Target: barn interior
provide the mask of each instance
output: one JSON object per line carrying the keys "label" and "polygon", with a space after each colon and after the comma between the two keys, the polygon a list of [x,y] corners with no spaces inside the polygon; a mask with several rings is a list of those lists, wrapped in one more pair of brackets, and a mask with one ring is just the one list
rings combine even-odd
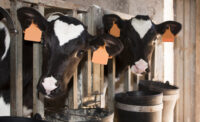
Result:
{"label": "barn interior", "polygon": [[[124,83],[123,87],[120,92],[125,92],[138,90],[138,85],[141,80],[147,80],[160,81],[164,83],[168,80],[170,85],[179,87],[179,97],[176,102],[176,105],[172,113],[172,119],[167,122],[200,122],[200,81],[199,83],[200,75],[200,0],[116,0],[0,0],[0,6],[7,11],[10,15],[14,24],[14,30],[10,30],[11,42],[10,52],[11,56],[10,91],[11,89],[10,115],[21,117],[23,116],[23,84],[22,80],[23,74],[23,64],[22,60],[23,54],[23,33],[19,22],[17,18],[17,9],[24,7],[31,7],[37,10],[46,17],[55,12],[63,13],[78,19],[86,25],[89,33],[93,35],[98,35],[103,27],[102,20],[102,16],[108,14],[115,14],[119,16],[123,19],[130,19],[138,15],[148,15],[152,21],[156,24],[162,23],[164,21],[176,21],[182,24],[181,30],[175,37],[174,42],[163,42],[160,35],[155,42],[155,48],[151,60],[151,69],[147,76],[131,74],[131,67],[128,67],[120,76],[119,80]],[[82,108],[101,108],[106,104],[109,116],[115,109],[115,88],[121,86],[115,82],[116,78],[115,75],[116,73],[115,58],[109,59],[108,66],[108,71],[113,72],[106,77],[104,75],[104,65],[92,63],[92,51],[88,50],[86,56],[87,60],[81,69],[77,67],[77,68],[73,75],[73,85],[69,92],[67,100],[63,100],[67,106],[63,108],[64,112],[69,111],[73,113],[72,115],[83,113]],[[40,43],[33,43],[33,115],[39,113],[41,117],[47,121],[59,122],[68,121],[66,116],[61,112],[62,116],[58,115],[59,113],[53,116],[46,116],[45,100],[44,96],[37,91],[37,85],[42,72],[42,47]],[[105,79],[109,80],[108,85],[106,103],[104,103],[103,92]],[[72,120],[76,120],[77,116],[71,118]],[[60,104],[58,103],[54,102],[50,104]],[[72,111],[74,110],[81,110],[79,111]],[[155,120],[153,122],[160,122]]]}

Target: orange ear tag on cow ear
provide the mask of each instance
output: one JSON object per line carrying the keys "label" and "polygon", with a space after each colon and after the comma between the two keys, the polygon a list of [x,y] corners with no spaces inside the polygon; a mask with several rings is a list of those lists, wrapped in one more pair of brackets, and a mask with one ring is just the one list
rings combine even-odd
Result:
{"label": "orange ear tag on cow ear", "polygon": [[31,24],[29,27],[25,29],[24,34],[24,40],[31,41],[40,42],[41,40],[42,32],[34,22],[33,24],[33,20]]}
{"label": "orange ear tag on cow ear", "polygon": [[92,62],[94,63],[106,65],[108,61],[109,55],[106,50],[105,45],[100,47],[95,51],[93,53]]}
{"label": "orange ear tag on cow ear", "polygon": [[166,30],[162,37],[162,41],[165,42],[174,42],[175,37],[173,33],[171,32],[170,27],[167,29]]}
{"label": "orange ear tag on cow ear", "polygon": [[111,28],[109,33],[113,36],[116,37],[120,37],[120,30],[117,24],[116,25],[114,20],[113,22],[113,24],[112,28]]}

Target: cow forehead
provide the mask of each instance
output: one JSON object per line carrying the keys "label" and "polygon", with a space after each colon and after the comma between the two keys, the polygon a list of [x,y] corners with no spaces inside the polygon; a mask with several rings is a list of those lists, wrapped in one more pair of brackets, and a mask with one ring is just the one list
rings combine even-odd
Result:
{"label": "cow forehead", "polygon": [[152,23],[150,19],[145,19],[147,20],[143,19],[133,18],[131,22],[132,25],[135,30],[139,35],[141,39],[143,38],[152,26]]}
{"label": "cow forehead", "polygon": [[62,21],[58,19],[57,19],[54,24],[54,31],[57,38],[58,38],[59,44],[61,46],[69,42],[69,41],[74,39],[80,36],[84,30],[84,28],[82,24],[74,25],[76,24],[70,23],[69,23]]}

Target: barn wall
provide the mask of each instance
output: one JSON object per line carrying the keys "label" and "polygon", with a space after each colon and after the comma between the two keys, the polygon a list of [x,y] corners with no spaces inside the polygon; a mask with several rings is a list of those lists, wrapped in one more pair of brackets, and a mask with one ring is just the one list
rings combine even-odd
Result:
{"label": "barn wall", "polygon": [[174,76],[175,84],[179,86],[180,88],[180,98],[177,105],[176,110],[176,119],[175,117],[176,122],[199,122],[200,120],[200,107],[199,103],[200,95],[199,97],[200,87],[199,81],[200,75],[200,65],[199,67],[200,59],[200,49],[199,51],[200,46],[199,41],[200,43],[200,36],[199,38],[200,32],[199,30],[200,26],[200,20],[199,22],[200,16],[200,1],[198,0],[175,0],[175,19],[183,24],[182,30],[178,36],[177,40],[175,44],[175,72]]}

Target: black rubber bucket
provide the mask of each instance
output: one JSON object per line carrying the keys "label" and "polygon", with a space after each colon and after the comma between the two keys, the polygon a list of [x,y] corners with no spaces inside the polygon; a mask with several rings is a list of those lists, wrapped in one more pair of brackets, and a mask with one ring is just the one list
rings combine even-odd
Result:
{"label": "black rubber bucket", "polygon": [[173,122],[174,114],[174,110],[176,103],[177,100],[179,96],[179,88],[175,86],[169,85],[169,83],[168,82],[164,83],[157,81],[151,81],[145,80],[141,80],[139,84],[139,90],[147,91],[148,90],[152,90],[160,92],[163,92],[163,109],[162,122]]}
{"label": "black rubber bucket", "polygon": [[113,122],[113,118],[114,114],[113,112],[111,113],[103,109],[99,108],[89,108],[87,109],[71,109],[62,111],[46,116],[46,120],[50,122]]}
{"label": "black rubber bucket", "polygon": [[115,121],[120,122],[161,122],[162,120],[162,106],[163,108],[162,101],[163,95],[161,92],[149,91],[148,92],[144,91],[131,91],[133,92],[120,93],[115,95]]}
{"label": "black rubber bucket", "polygon": [[0,122],[46,122],[48,121],[39,120],[30,118],[18,117],[0,117]]}

